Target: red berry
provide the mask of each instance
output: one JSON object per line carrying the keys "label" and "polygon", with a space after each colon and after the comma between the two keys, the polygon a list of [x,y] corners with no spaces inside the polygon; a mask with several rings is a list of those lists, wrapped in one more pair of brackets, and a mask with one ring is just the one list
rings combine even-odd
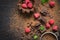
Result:
{"label": "red berry", "polygon": [[40,16],[40,14],[38,13],[34,13],[34,17],[36,18],[39,18]]}
{"label": "red berry", "polygon": [[30,0],[25,0],[25,2],[26,4],[30,2]]}
{"label": "red berry", "polygon": [[22,8],[27,8],[27,6],[24,2],[24,4],[22,4]]}
{"label": "red berry", "polygon": [[50,28],[50,24],[48,23],[46,23],[46,28]]}
{"label": "red berry", "polygon": [[57,31],[58,30],[58,26],[54,26],[53,29],[53,31]]}
{"label": "red berry", "polygon": [[30,31],[30,28],[26,28],[25,31],[27,33],[31,32]]}
{"label": "red berry", "polygon": [[48,4],[52,7],[56,6],[55,5],[55,2],[53,1],[52,1]]}
{"label": "red berry", "polygon": [[49,24],[52,24],[50,25],[54,24],[54,20],[52,19],[50,19]]}
{"label": "red berry", "polygon": [[32,8],[33,6],[31,2],[29,2],[27,6],[29,7],[27,8]]}

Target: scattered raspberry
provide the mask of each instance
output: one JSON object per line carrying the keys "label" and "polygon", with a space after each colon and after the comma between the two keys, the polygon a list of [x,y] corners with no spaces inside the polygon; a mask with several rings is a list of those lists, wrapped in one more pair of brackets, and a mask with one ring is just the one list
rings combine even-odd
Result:
{"label": "scattered raspberry", "polygon": [[30,2],[30,0],[25,0],[25,2],[26,4]]}
{"label": "scattered raspberry", "polygon": [[30,28],[26,28],[25,31],[27,33],[31,32],[30,31]]}
{"label": "scattered raspberry", "polygon": [[56,6],[55,5],[55,2],[53,1],[52,1],[48,4],[52,7]]}
{"label": "scattered raspberry", "polygon": [[27,6],[24,2],[24,4],[22,4],[22,8],[27,8]]}
{"label": "scattered raspberry", "polygon": [[32,8],[33,6],[31,2],[29,2],[27,6],[29,7],[27,8]]}
{"label": "scattered raspberry", "polygon": [[46,28],[50,28],[50,24],[48,23],[46,23]]}
{"label": "scattered raspberry", "polygon": [[40,14],[38,13],[34,13],[34,17],[36,18],[39,18],[40,16]]}
{"label": "scattered raspberry", "polygon": [[57,31],[58,30],[58,26],[53,26],[53,31]]}
{"label": "scattered raspberry", "polygon": [[54,20],[52,19],[50,19],[49,24],[52,24],[50,25],[54,24]]}

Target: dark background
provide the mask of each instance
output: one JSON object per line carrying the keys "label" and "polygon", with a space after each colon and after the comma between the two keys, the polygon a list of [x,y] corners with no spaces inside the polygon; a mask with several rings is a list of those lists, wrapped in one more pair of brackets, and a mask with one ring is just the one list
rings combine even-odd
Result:
{"label": "dark background", "polygon": [[15,38],[13,38],[11,33],[10,35],[9,28],[10,30],[9,25],[9,19],[10,21],[9,16],[13,13],[11,13],[14,7],[15,9],[17,1],[18,0],[0,0],[0,40],[13,40]]}
{"label": "dark background", "polygon": [[[0,40],[11,40],[15,39],[11,36],[14,34],[10,34],[9,29],[10,29],[9,26],[9,19],[10,21],[9,17],[9,15],[10,17],[12,13],[11,13],[14,7],[15,9],[16,5],[16,4],[18,0],[0,0]],[[58,0],[59,6],[60,4],[60,0]],[[60,39],[59,38],[59,40],[60,40]]]}

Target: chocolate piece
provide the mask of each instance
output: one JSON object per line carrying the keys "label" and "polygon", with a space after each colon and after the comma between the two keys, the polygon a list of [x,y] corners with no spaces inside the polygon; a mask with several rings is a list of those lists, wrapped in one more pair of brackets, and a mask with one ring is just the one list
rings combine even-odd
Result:
{"label": "chocolate piece", "polygon": [[46,19],[44,17],[41,17],[37,19],[42,23],[40,24],[45,24],[46,23]]}
{"label": "chocolate piece", "polygon": [[46,16],[48,13],[48,11],[44,9],[42,9],[40,13],[42,14],[40,15]]}

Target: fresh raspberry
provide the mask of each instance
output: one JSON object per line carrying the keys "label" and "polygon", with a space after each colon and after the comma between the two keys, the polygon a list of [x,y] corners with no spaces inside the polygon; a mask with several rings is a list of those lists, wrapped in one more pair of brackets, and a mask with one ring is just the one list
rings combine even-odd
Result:
{"label": "fresh raspberry", "polygon": [[39,18],[40,16],[40,14],[38,13],[34,13],[34,17],[36,18]]}
{"label": "fresh raspberry", "polygon": [[29,7],[27,8],[32,8],[33,6],[31,2],[29,2],[27,6]]}
{"label": "fresh raspberry", "polygon": [[46,23],[46,28],[50,28],[50,24],[48,23]]}
{"label": "fresh raspberry", "polygon": [[24,2],[24,4],[22,4],[22,8],[27,8],[27,6]]}
{"label": "fresh raspberry", "polygon": [[25,0],[25,2],[26,4],[30,2],[30,0]]}
{"label": "fresh raspberry", "polygon": [[51,30],[56,31],[58,30],[58,26],[53,26],[53,29]]}
{"label": "fresh raspberry", "polygon": [[49,24],[52,24],[50,25],[54,24],[54,20],[52,19],[50,19]]}
{"label": "fresh raspberry", "polygon": [[26,28],[25,31],[27,33],[31,32],[30,31],[30,28]]}
{"label": "fresh raspberry", "polygon": [[55,2],[53,1],[52,1],[48,4],[52,7],[56,6],[55,5]]}

